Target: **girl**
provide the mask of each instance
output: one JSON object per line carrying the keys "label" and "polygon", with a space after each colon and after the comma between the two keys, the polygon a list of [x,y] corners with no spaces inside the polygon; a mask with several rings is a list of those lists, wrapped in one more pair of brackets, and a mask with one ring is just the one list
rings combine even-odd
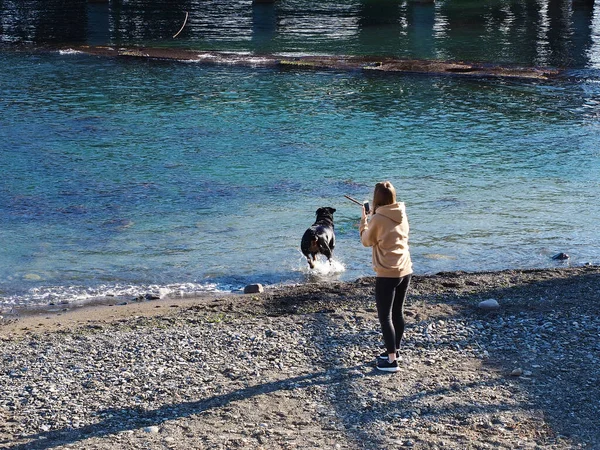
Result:
{"label": "girl", "polygon": [[372,257],[373,267],[376,273],[375,297],[378,315],[386,348],[386,352],[380,355],[377,360],[377,369],[389,372],[397,372],[399,368],[398,363],[400,342],[403,336],[405,324],[404,313],[404,305],[412,273],[412,264],[408,244],[409,226],[404,203],[396,201],[396,190],[388,180],[376,184],[373,197],[373,214],[369,221],[364,206],[359,229],[362,244],[367,247],[372,247]]}

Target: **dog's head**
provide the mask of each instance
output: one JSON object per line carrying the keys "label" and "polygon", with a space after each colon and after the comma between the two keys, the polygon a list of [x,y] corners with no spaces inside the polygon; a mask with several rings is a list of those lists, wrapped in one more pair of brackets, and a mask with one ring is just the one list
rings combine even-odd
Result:
{"label": "dog's head", "polygon": [[316,210],[316,218],[319,219],[328,219],[332,221],[333,221],[333,214],[336,210],[335,208],[327,207],[322,207]]}

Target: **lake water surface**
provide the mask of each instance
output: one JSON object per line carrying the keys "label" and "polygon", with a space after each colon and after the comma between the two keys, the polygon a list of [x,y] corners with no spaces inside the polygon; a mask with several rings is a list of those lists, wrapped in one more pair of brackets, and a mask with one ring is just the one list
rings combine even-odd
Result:
{"label": "lake water surface", "polygon": [[[274,5],[260,6],[240,1],[183,1],[167,9],[162,2],[136,1],[95,4],[42,1],[2,2],[0,65],[0,307],[81,301],[108,295],[127,298],[150,292],[159,294],[238,289],[251,282],[267,284],[303,282],[317,278],[348,280],[371,274],[370,250],[361,247],[356,226],[361,210],[342,195],[368,200],[377,181],[391,179],[407,206],[411,228],[411,248],[416,274],[453,270],[474,271],[599,263],[598,230],[600,189],[600,8],[555,1],[486,2],[462,1],[421,4],[383,0],[341,1],[281,0]],[[302,71],[94,57],[63,50],[70,45],[146,45],[255,53],[308,54],[359,54],[556,67],[566,70],[560,78],[549,82],[420,75],[384,75],[331,71]],[[300,239],[319,206],[335,206],[337,241],[334,264],[310,273],[299,249]],[[570,254],[569,262],[558,263],[550,257],[561,251]],[[187,13],[187,27],[173,40]]]}

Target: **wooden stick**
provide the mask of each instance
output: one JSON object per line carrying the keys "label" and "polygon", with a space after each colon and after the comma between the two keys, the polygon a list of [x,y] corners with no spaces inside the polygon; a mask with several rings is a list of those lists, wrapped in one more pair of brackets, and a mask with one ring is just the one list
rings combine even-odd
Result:
{"label": "wooden stick", "polygon": [[188,19],[189,14],[186,10],[186,16],[183,24],[179,31],[172,37],[175,38],[181,33],[184,28],[186,24]]}
{"label": "wooden stick", "polygon": [[362,206],[363,204],[357,200],[347,195],[344,195],[344,197],[353,202],[357,204]]}

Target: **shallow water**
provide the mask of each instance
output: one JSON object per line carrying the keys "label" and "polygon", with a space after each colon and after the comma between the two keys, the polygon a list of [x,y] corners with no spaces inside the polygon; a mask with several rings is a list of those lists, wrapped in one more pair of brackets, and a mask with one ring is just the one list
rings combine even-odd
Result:
{"label": "shallow water", "polygon": [[[399,56],[492,58],[521,63],[547,63],[564,60],[563,49],[570,55],[568,76],[552,82],[422,76],[367,75],[362,73],[291,71],[155,61],[101,59],[71,52],[14,51],[14,41],[40,43],[8,32],[4,17],[2,42],[9,42],[0,53],[0,240],[0,304],[4,306],[80,300],[109,295],[129,297],[138,294],[238,289],[251,281],[265,284],[299,282],[314,278],[351,279],[371,274],[369,250],[361,247],[356,226],[361,211],[342,194],[367,200],[375,182],[390,178],[407,206],[411,227],[411,247],[416,273],[456,270],[492,270],[600,262],[597,234],[600,161],[600,79],[597,66],[598,30],[594,13],[588,22],[587,45],[574,46],[575,31],[536,44],[536,52],[522,44],[522,34],[541,33],[543,20],[530,31],[517,13],[509,23],[468,3],[473,18],[458,30],[455,15],[438,13],[433,25],[406,3],[396,16],[382,12],[366,17],[359,9],[391,7],[386,2],[322,3],[309,9],[305,3],[280,2],[274,11],[277,27],[256,32],[256,10],[242,12],[242,3],[228,2],[230,21],[195,18],[178,45],[202,48],[337,53],[393,53]],[[324,264],[310,273],[299,249],[300,239],[319,206],[335,206],[337,243],[333,268]],[[71,41],[142,42],[148,35],[126,31],[135,20],[124,13],[117,27],[114,8],[107,11],[88,9],[111,24],[106,32],[95,22]],[[498,29],[488,36],[495,44],[489,53],[478,48],[476,36],[495,20],[506,24],[506,42],[496,40]],[[571,255],[568,263],[557,263],[550,258],[560,251]],[[421,49],[410,36],[424,36]],[[166,36],[153,43],[172,44]],[[209,3],[192,3],[197,8],[209,8]],[[151,28],[156,34],[169,26]]]}

